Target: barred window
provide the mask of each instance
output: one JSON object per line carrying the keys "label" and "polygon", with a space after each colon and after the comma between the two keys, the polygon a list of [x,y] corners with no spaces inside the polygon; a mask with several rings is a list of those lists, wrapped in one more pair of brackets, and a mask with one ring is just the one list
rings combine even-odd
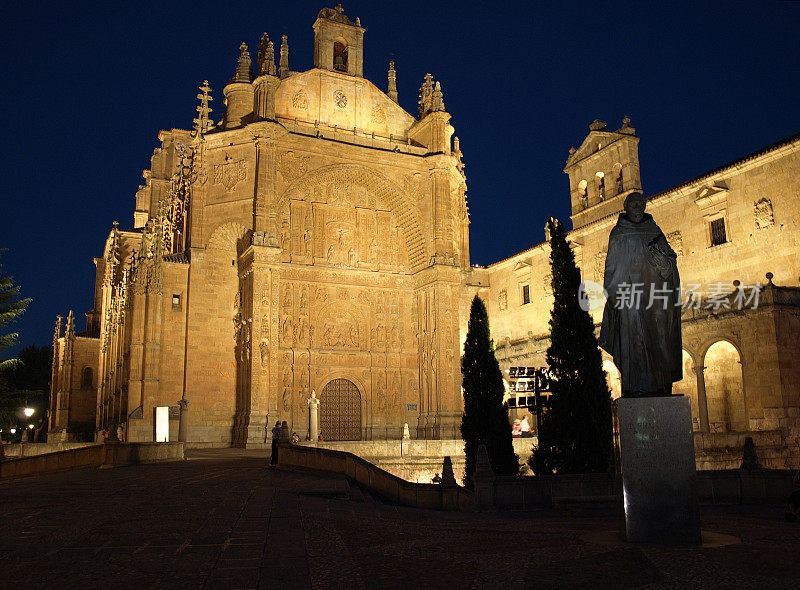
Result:
{"label": "barred window", "polygon": [[522,288],[522,305],[530,303],[530,292],[529,285],[523,285]]}
{"label": "barred window", "polygon": [[719,218],[710,222],[711,247],[726,243],[727,239],[724,218]]}

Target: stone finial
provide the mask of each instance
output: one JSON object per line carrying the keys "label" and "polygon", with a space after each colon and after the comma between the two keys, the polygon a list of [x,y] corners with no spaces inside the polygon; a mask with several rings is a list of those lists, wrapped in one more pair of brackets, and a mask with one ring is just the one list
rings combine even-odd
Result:
{"label": "stone finial", "polygon": [[767,272],[765,276],[768,282],[764,285],[767,286],[773,286],[774,284],[772,280],[774,276],[772,272]]}
{"label": "stone finial", "polygon": [[251,60],[247,45],[243,42],[239,47],[240,53],[237,64],[236,72],[229,82],[230,83],[250,83],[252,80]]}
{"label": "stone finial", "polygon": [[69,310],[66,326],[65,337],[69,340],[75,339],[75,324],[73,310]]}
{"label": "stone finial", "polygon": [[396,83],[396,73],[394,64],[394,60],[390,60],[389,64],[388,77],[388,97],[396,103],[398,103],[398,93]]}
{"label": "stone finial", "polygon": [[569,150],[569,155],[571,156],[575,154],[577,150],[576,149],[574,146],[571,146]]}
{"label": "stone finial", "polygon": [[602,131],[606,129],[607,127],[606,123],[598,119],[595,119],[589,126],[590,131]]}
{"label": "stone finial", "polygon": [[462,160],[463,154],[460,148],[460,141],[458,136],[454,136],[453,149],[453,154],[456,159],[456,166],[459,171],[463,176],[464,172],[465,165]]}
{"label": "stone finial", "polygon": [[202,137],[213,125],[209,114],[213,112],[208,103],[213,100],[210,94],[211,89],[208,84],[208,80],[204,80],[202,85],[198,89],[202,92],[196,96],[200,100],[200,104],[196,108],[198,114],[197,118],[193,119],[195,136]]}
{"label": "stone finial", "polygon": [[434,88],[433,81],[433,77],[429,72],[424,76],[424,81],[420,89],[419,100],[418,102],[419,106],[419,112],[420,118],[424,117],[431,109],[431,101]]}
{"label": "stone finial", "polygon": [[337,3],[337,5],[333,8],[340,14],[344,12],[344,10],[341,4],[342,3]]}
{"label": "stone finial", "polygon": [[356,26],[361,27],[361,24],[360,17],[356,17],[355,24]]}
{"label": "stone finial", "polygon": [[257,56],[257,66],[259,75],[275,75],[274,47],[266,32],[262,35]]}
{"label": "stone finial", "polygon": [[279,68],[278,73],[279,77],[283,78],[287,76],[289,72],[289,51],[288,38],[286,34],[282,35],[282,40],[280,49]]}
{"label": "stone finial", "polygon": [[443,100],[443,94],[441,88],[440,82],[436,81],[434,90],[431,97],[431,112],[441,111],[445,111],[445,108]]}
{"label": "stone finial", "polygon": [[616,132],[631,135],[635,135],[635,128],[631,125],[631,121],[630,117],[626,116],[622,119],[622,127]]}
{"label": "stone finial", "polygon": [[56,320],[53,338],[53,342],[54,346],[59,338],[61,337],[61,333],[63,317],[64,316],[58,315]]}

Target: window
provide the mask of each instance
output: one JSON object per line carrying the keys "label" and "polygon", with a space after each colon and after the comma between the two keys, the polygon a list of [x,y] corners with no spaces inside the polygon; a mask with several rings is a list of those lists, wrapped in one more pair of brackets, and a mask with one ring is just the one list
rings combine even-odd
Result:
{"label": "window", "polygon": [[333,60],[333,66],[335,71],[347,72],[348,66],[348,51],[347,46],[343,43],[338,41],[334,43]]}
{"label": "window", "polygon": [[711,247],[716,246],[726,243],[727,239],[724,218],[718,218],[710,222]]}
{"label": "window", "polygon": [[181,301],[181,297],[180,294],[173,294],[172,297],[172,305],[173,309],[177,309],[180,308]]}
{"label": "window", "polygon": [[605,199],[605,187],[604,172],[597,172],[596,177],[597,189],[599,198],[601,201]]}
{"label": "window", "polygon": [[530,293],[529,284],[528,286],[527,284],[522,286],[522,304],[524,305],[530,303]]}
{"label": "window", "polygon": [[83,371],[82,386],[84,389],[92,387],[93,379],[93,372],[91,367],[85,367]]}

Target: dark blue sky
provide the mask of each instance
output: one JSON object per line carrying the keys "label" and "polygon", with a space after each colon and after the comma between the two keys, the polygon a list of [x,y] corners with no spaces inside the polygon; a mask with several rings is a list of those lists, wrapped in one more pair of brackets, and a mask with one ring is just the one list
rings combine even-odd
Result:
{"label": "dark blue sky", "polygon": [[[467,166],[473,263],[488,264],[542,241],[546,216],[568,217],[568,184],[562,169],[570,146],[581,144],[594,117],[604,119],[613,130],[627,114],[641,137],[640,158],[644,191],[653,194],[800,130],[800,34],[800,3],[750,2],[517,2],[385,2],[361,0],[343,3],[347,14],[365,27],[365,76],[384,89],[389,55],[395,56],[401,105],[415,115],[418,89],[427,71],[440,80]],[[210,80],[215,120],[222,114],[221,89],[233,73],[241,40],[254,48],[264,30],[275,40],[288,33],[292,70],[311,68],[314,21],[321,2],[266,2],[206,3],[175,0],[151,5],[132,2],[7,2],[0,13],[1,107],[6,127],[0,153],[2,204],[0,246],[8,249],[0,261],[35,301],[16,327],[22,344],[48,344],[55,315],[75,308],[80,330],[92,301],[94,264],[113,220],[132,226],[133,198],[161,129],[191,126],[199,82]]]}

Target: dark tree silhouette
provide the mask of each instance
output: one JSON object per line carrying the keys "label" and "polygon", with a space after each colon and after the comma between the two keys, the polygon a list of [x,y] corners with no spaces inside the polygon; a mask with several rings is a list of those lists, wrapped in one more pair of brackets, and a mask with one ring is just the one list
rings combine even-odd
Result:
{"label": "dark tree silhouette", "polygon": [[465,444],[466,461],[464,483],[469,488],[473,487],[472,476],[475,469],[478,446],[482,443],[486,446],[491,466],[496,475],[515,475],[519,470],[518,458],[514,452],[507,408],[503,401],[504,389],[502,375],[495,356],[491,339],[487,310],[482,300],[476,295],[472,302],[462,364],[464,399],[464,412],[460,431]]}
{"label": "dark tree silhouette", "polygon": [[602,367],[602,358],[595,334],[592,318],[579,304],[579,291],[581,276],[568,242],[564,226],[556,219],[550,218],[548,222],[551,250],[552,284],[554,303],[550,321],[551,344],[547,351],[547,363],[556,383],[553,387],[550,406],[543,416],[537,446],[528,463],[536,474],[604,472],[608,468],[612,444],[611,398]]}

